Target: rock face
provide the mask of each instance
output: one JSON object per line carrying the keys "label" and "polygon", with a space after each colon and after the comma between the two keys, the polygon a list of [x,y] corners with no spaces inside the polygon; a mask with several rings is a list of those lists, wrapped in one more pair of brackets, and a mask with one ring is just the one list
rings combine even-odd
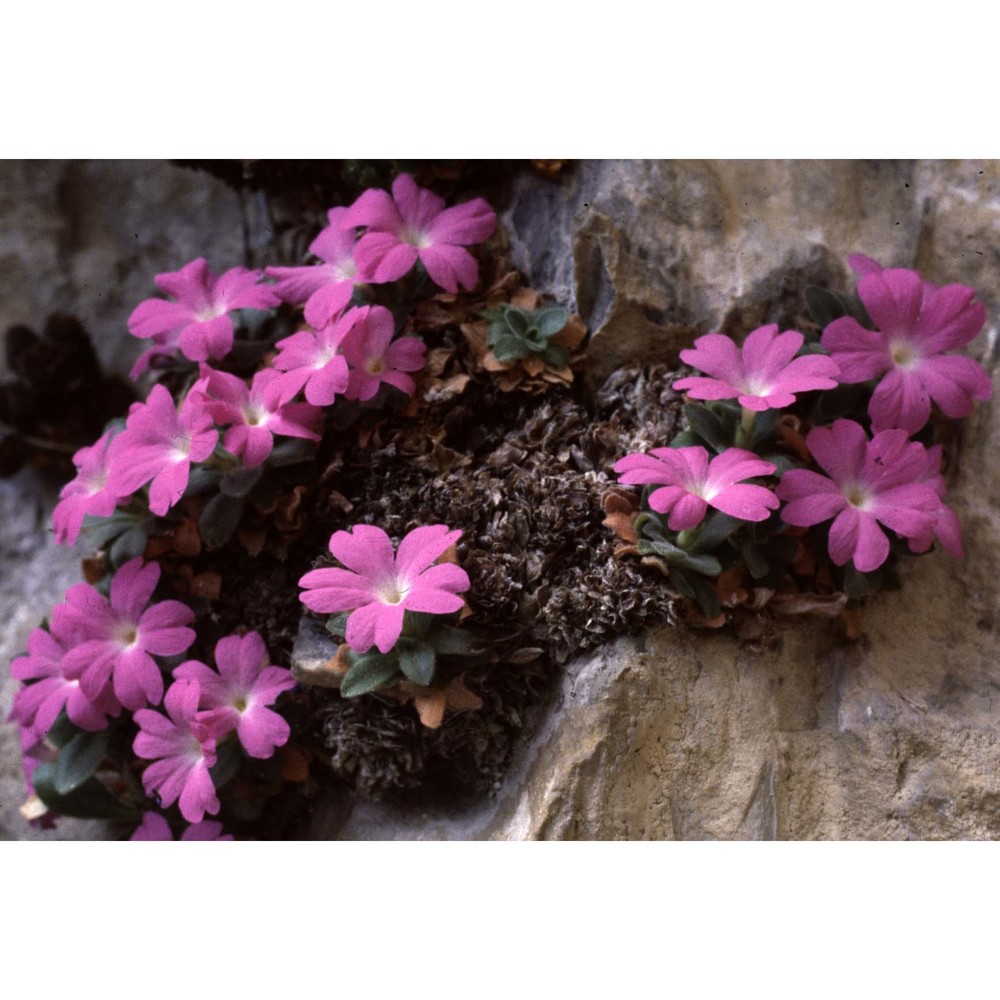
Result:
{"label": "rock face", "polygon": [[[241,198],[221,182],[205,175],[158,161],[0,161],[0,295],[0,332],[17,322],[37,328],[48,314],[57,310],[77,315],[92,334],[102,363],[110,370],[125,374],[142,348],[127,333],[126,320],[136,304],[155,293],[154,274],[174,270],[202,255],[216,271],[247,263]],[[0,357],[0,375],[6,362]]]}
{"label": "rock face", "polygon": [[[997,611],[1000,594],[1000,403],[986,403],[964,427],[949,498],[964,524],[967,557],[959,562],[938,552],[906,564],[902,590],[873,597],[864,609],[862,640],[842,646],[824,624],[788,628],[775,650],[754,654],[730,634],[666,630],[620,642],[572,664],[496,798],[460,816],[331,801],[316,811],[311,836],[377,838],[1000,838],[1000,666]],[[668,360],[700,333],[781,320],[790,326],[802,305],[795,293],[811,281],[848,281],[846,254],[862,251],[888,265],[916,266],[932,281],[974,284],[988,310],[987,330],[971,350],[992,365],[1000,305],[1000,164],[983,162],[598,162],[580,163],[561,180],[521,177],[502,216],[516,261],[537,286],[579,310],[595,333],[589,352],[595,382],[626,360]],[[0,267],[17,278],[0,291],[0,320],[34,322],[49,308],[75,309],[123,332],[128,310],[150,291],[151,274],[204,252],[218,267],[243,262],[240,199],[209,178],[162,166],[107,164],[2,165]],[[2,554],[6,653],[13,652],[73,575],[34,534],[25,549]],[[4,777],[1,828],[8,837],[28,835],[10,800],[13,778]],[[4,774],[15,775],[16,736],[3,729]],[[110,338],[100,346],[104,360],[114,359],[123,340]],[[120,279],[113,292],[106,289],[109,272]]]}
{"label": "rock face", "polygon": [[[964,524],[967,558],[957,562],[938,552],[906,565],[902,591],[878,595],[865,607],[863,640],[843,647],[823,624],[799,625],[785,633],[777,649],[756,655],[730,635],[667,630],[617,644],[569,666],[560,689],[496,800],[457,818],[360,804],[350,812],[317,816],[316,835],[353,837],[610,838],[991,838],[1000,836],[1000,662],[996,630],[1000,574],[1000,489],[994,456],[1000,440],[998,405],[991,402],[966,423],[950,498]],[[846,254],[861,251],[889,265],[916,266],[933,281],[973,284],[987,307],[989,324],[972,351],[991,365],[1000,295],[998,272],[1000,167],[994,163],[596,163],[582,164],[569,184],[523,178],[504,217],[518,263],[538,286],[577,306],[594,331],[589,354],[595,379],[629,359],[664,360],[701,332],[792,319],[801,305],[788,293],[816,280],[847,280]]]}

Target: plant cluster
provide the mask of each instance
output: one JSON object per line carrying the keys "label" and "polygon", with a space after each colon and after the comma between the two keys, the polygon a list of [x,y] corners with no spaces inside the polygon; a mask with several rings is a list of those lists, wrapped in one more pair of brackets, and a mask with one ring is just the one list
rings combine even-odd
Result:
{"label": "plant cluster", "polygon": [[[129,332],[148,344],[130,374],[150,385],[147,396],[72,457],[78,474],[63,489],[52,518],[56,542],[73,545],[82,534],[98,554],[83,561],[87,582],[74,585],[29,640],[27,653],[11,665],[21,685],[11,717],[20,728],[29,798],[24,814],[47,823],[56,814],[139,823],[133,839],[168,839],[186,823],[181,839],[226,839],[221,826],[206,815],[253,819],[284,782],[307,780],[309,749],[295,745],[292,726],[300,693],[288,668],[274,663],[263,635],[221,611],[221,577],[227,562],[268,553],[283,560],[290,546],[308,544],[302,498],[324,475],[320,462],[331,454],[330,442],[377,434],[380,421],[414,406],[415,380],[429,367],[426,344],[414,330],[414,315],[436,296],[453,299],[477,286],[480,265],[467,248],[491,237],[496,215],[481,197],[452,207],[402,173],[389,191],[368,189],[349,206],[333,208],[310,250],[317,263],[213,272],[203,258],[155,278],[162,296],[142,301],[129,317]],[[476,708],[477,698],[461,684],[460,667],[482,656],[473,634],[457,623],[470,612],[462,596],[471,585],[455,554],[460,533],[440,523],[414,527],[394,542],[375,525],[357,524],[330,537],[329,549],[342,566],[316,568],[302,577],[302,605],[332,618],[328,630],[345,641],[330,670],[342,672],[342,695],[408,687],[426,723],[439,725],[445,709]]]}
{"label": "plant cluster", "polygon": [[699,373],[674,380],[673,388],[687,391],[686,429],[665,446],[625,456],[614,465],[621,484],[645,486],[638,508],[619,492],[607,496],[608,522],[627,543],[624,550],[661,569],[676,592],[697,603],[704,623],[718,626],[731,618],[731,608],[802,610],[836,615],[849,601],[894,583],[891,556],[926,553],[936,541],[954,558],[963,555],[958,517],[946,503],[942,443],[936,439],[939,420],[932,420],[932,404],[952,420],[970,415],[976,401],[991,397],[991,380],[975,360],[953,352],[969,343],[983,328],[986,312],[971,288],[957,284],[938,288],[908,269],[886,269],[869,258],[857,254],[848,260],[859,278],[856,296],[812,288],[805,293],[815,328],[805,333],[769,325],[752,331],[741,344],[717,332],[700,337],[680,358]]}

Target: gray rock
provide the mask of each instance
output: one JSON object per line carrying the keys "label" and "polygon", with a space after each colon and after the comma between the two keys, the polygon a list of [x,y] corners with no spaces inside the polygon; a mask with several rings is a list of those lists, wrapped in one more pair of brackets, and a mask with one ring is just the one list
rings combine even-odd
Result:
{"label": "gray rock", "polygon": [[[996,655],[1000,590],[1000,488],[995,457],[1000,440],[1000,407],[988,403],[964,426],[951,499],[963,522],[968,556],[957,562],[938,552],[906,565],[902,591],[878,595],[864,608],[864,639],[842,646],[822,623],[790,626],[775,649],[755,654],[729,634],[664,631],[622,641],[572,663],[494,799],[462,814],[394,809],[331,797],[315,814],[311,836],[371,838],[1000,838],[1000,664]],[[988,329],[972,350],[991,364],[996,355],[1000,285],[1000,166],[974,162],[642,162],[600,161],[579,164],[562,180],[522,177],[503,216],[515,259],[537,286],[580,311],[593,330],[590,376],[597,382],[626,359],[669,360],[697,334],[795,316],[795,293],[808,281],[847,278],[846,254],[863,251],[888,265],[918,266],[931,281],[972,283],[989,309]],[[0,291],[0,321],[36,323],[50,309],[76,310],[95,328],[102,359],[125,371],[137,351],[125,339],[124,322],[133,305],[152,292],[152,275],[203,254],[219,269],[260,254],[264,215],[211,178],[161,164],[0,164],[0,267],[9,279]],[[0,491],[3,655],[16,655],[30,629],[76,577],[72,554],[45,543],[44,505],[23,478]],[[21,793],[16,734],[3,727],[0,830],[5,837],[31,835],[17,813]],[[10,680],[0,690],[0,711],[10,710]],[[73,836],[69,822],[53,835]]]}
{"label": "gray rock", "polygon": [[[245,263],[252,248],[244,239],[243,208],[240,197],[221,182],[207,175],[156,161],[0,161],[0,271],[5,279],[0,287],[0,332],[17,322],[37,329],[53,310],[78,315],[94,339],[102,363],[110,370],[126,374],[142,346],[127,334],[126,318],[140,301],[155,294],[154,274],[174,270],[202,255],[216,272]],[[0,375],[7,362],[0,357]]]}

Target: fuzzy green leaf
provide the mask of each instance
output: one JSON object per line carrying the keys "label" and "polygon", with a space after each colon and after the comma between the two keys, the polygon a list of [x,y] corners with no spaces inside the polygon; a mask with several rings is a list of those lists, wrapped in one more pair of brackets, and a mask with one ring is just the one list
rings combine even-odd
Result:
{"label": "fuzzy green leaf", "polygon": [[503,364],[528,357],[531,352],[530,347],[523,340],[506,333],[504,336],[498,338],[493,348],[497,360]]}
{"label": "fuzzy green leaf", "polygon": [[453,628],[447,628],[430,637],[430,641],[439,654],[447,656],[462,656],[477,655],[472,648],[475,639],[471,634],[461,629]]}
{"label": "fuzzy green leaf", "polygon": [[84,819],[135,820],[139,819],[139,811],[125,806],[95,777],[90,777],[68,794],[60,794],[55,786],[56,762],[47,762],[37,766],[32,779],[36,792],[48,808],[60,815]]}
{"label": "fuzzy green leaf", "polygon": [[340,686],[340,694],[345,697],[355,697],[369,692],[393,680],[398,679],[399,670],[397,657],[393,655],[385,655],[375,652],[357,654],[352,652],[349,656],[351,665]]}
{"label": "fuzzy green leaf", "polygon": [[731,536],[744,522],[737,518],[719,511],[714,511],[705,519],[693,546],[691,552],[709,552],[730,538]]}
{"label": "fuzzy green leaf", "polygon": [[108,558],[112,566],[117,568],[127,562],[144,554],[148,537],[148,529],[146,525],[140,523],[117,537],[108,551]]}
{"label": "fuzzy green leaf", "polygon": [[219,481],[220,492],[231,498],[241,498],[246,496],[258,482],[263,471],[263,465],[254,468],[238,467],[230,472]]}
{"label": "fuzzy green leaf", "polygon": [[693,431],[707,444],[714,450],[720,453],[732,446],[732,438],[721,421],[708,407],[698,404],[687,404],[681,409],[684,415]]}
{"label": "fuzzy green leaf", "polygon": [[560,345],[549,344],[546,348],[542,355],[543,360],[548,364],[554,367],[561,367],[565,365],[569,358],[569,354],[568,350]]}
{"label": "fuzzy green leaf", "polygon": [[274,468],[300,464],[311,460],[316,456],[317,447],[315,443],[302,439],[291,439],[286,439],[275,445],[267,460],[267,465]]}
{"label": "fuzzy green leaf", "polygon": [[533,322],[543,338],[548,339],[554,336],[564,329],[570,319],[566,310],[560,307],[551,307],[534,311],[532,315]]}
{"label": "fuzzy green leaf", "polygon": [[216,791],[223,789],[236,775],[243,759],[239,741],[235,739],[230,739],[218,744],[217,751],[217,759],[209,773]]}
{"label": "fuzzy green leaf", "polygon": [[244,499],[228,496],[220,492],[208,502],[203,510],[199,520],[199,530],[203,541],[208,549],[218,549],[231,539],[237,528],[244,509]]}
{"label": "fuzzy green leaf", "polygon": [[347,622],[350,612],[344,612],[335,616],[328,620],[325,626],[326,630],[336,637],[345,638]]}
{"label": "fuzzy green leaf", "polygon": [[426,643],[408,643],[400,639],[398,654],[399,667],[409,680],[421,686],[428,686],[433,679],[436,665],[435,649]]}
{"label": "fuzzy green leaf", "polygon": [[55,721],[46,734],[46,740],[56,748],[61,749],[70,743],[75,737],[84,732],[69,720],[65,707],[60,712]]}
{"label": "fuzzy green leaf", "polygon": [[105,755],[109,740],[109,729],[93,733],[87,732],[79,733],[63,747],[57,760],[53,780],[53,787],[58,795],[67,795],[91,777]]}

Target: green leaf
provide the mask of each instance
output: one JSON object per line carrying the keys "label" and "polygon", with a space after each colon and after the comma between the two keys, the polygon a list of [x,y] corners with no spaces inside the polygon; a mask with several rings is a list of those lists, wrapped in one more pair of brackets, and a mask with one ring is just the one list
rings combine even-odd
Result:
{"label": "green leaf", "polygon": [[716,556],[705,554],[693,554],[682,550],[682,558],[677,560],[679,565],[696,573],[715,578],[722,572],[721,564]]}
{"label": "green leaf", "polygon": [[209,771],[214,787],[218,791],[224,788],[236,775],[243,760],[243,756],[238,739],[229,739],[217,745],[217,758],[216,762]]}
{"label": "green leaf", "polygon": [[263,471],[263,465],[252,468],[242,466],[233,470],[221,479],[219,485],[220,491],[228,497],[237,498],[245,497],[258,482]]}
{"label": "green leaf", "polygon": [[493,347],[494,353],[498,361],[504,364],[527,357],[531,352],[529,346],[522,340],[507,334],[497,339]]}
{"label": "green leaf", "polygon": [[705,520],[691,550],[695,552],[704,552],[711,551],[731,537],[731,536],[744,522],[737,518],[719,511],[713,511]]}
{"label": "green leaf", "polygon": [[773,433],[781,414],[781,410],[772,408],[755,414],[753,433],[751,437],[751,446],[757,445],[765,440]]}
{"label": "green leaf", "polygon": [[275,468],[300,464],[311,460],[315,457],[317,450],[315,443],[302,439],[285,439],[274,447],[267,460],[267,465]]}
{"label": "green leaf", "polygon": [[106,753],[109,740],[109,729],[93,733],[87,732],[79,733],[63,747],[57,760],[53,780],[53,786],[57,794],[64,796],[71,792],[92,776]]}
{"label": "green leaf", "polygon": [[221,477],[219,470],[200,465],[194,465],[191,469],[188,484],[184,496],[195,496],[207,493],[218,487]]}
{"label": "green leaf", "polygon": [[675,589],[683,595],[696,600],[696,593],[692,584],[691,580],[686,573],[675,566],[670,566],[668,569],[669,578]]}
{"label": "green leaf", "polygon": [[89,514],[84,518],[82,529],[89,543],[96,548],[102,548],[133,526],[136,521],[130,516],[120,514],[107,518],[99,518]]}
{"label": "green leaf", "polygon": [[698,404],[688,404],[682,407],[682,411],[692,430],[706,443],[717,452],[721,452],[732,446],[732,440],[722,423],[714,413],[705,406]]}
{"label": "green leaf", "polygon": [[530,324],[528,314],[523,310],[518,307],[507,305],[504,312],[504,321],[509,329],[511,331],[520,337],[527,337]]}
{"label": "green leaf", "polygon": [[428,686],[433,679],[436,663],[435,650],[427,643],[413,644],[400,640],[398,654],[399,667],[408,679],[421,686]]}
{"label": "green leaf", "polygon": [[867,596],[880,590],[882,582],[882,573],[878,570],[867,573],[862,573],[855,568],[853,561],[849,561],[844,568],[844,592],[851,598],[859,598]]}
{"label": "green leaf", "polygon": [[399,670],[397,657],[393,655],[383,655],[379,653],[371,653],[358,654],[351,652],[349,656],[351,665],[340,686],[340,694],[345,697],[355,697],[369,692],[397,678]]}
{"label": "green leaf", "polygon": [[203,510],[199,520],[199,530],[203,541],[207,548],[216,550],[228,542],[235,532],[243,512],[244,499],[232,497],[219,493],[208,502]]}
{"label": "green leaf", "polygon": [[564,329],[569,321],[569,316],[566,310],[560,307],[552,307],[537,310],[532,314],[533,322],[542,337],[547,339],[554,336]]}
{"label": "green leaf", "polygon": [[117,568],[127,562],[144,554],[148,537],[148,529],[146,525],[140,523],[117,537],[108,552],[108,558],[112,566]]}
{"label": "green leaf", "polygon": [[343,638],[346,634],[347,619],[349,618],[350,612],[343,612],[328,620],[325,627],[328,632],[337,637]]}
{"label": "green leaf", "polygon": [[849,314],[842,296],[823,288],[816,286],[808,286],[805,290],[804,294],[807,310],[810,317],[817,326],[824,328],[836,319]]}
{"label": "green leaf", "polygon": [[64,707],[46,734],[46,740],[56,748],[61,749],[70,743],[75,737],[83,732],[69,720],[68,715]]}
{"label": "green leaf", "polygon": [[751,542],[747,542],[742,549],[743,558],[752,577],[756,580],[763,578],[768,572],[770,568],[769,561],[761,550],[761,546],[756,543]]}
{"label": "green leaf", "polygon": [[721,604],[714,588],[704,581],[698,578],[691,578],[690,582],[695,592],[695,598],[706,617],[715,618],[721,611]]}
{"label": "green leaf", "polygon": [[60,815],[84,819],[137,820],[141,817],[139,810],[125,806],[96,777],[90,777],[68,794],[60,794],[55,787],[56,762],[46,762],[36,767],[32,779],[36,792],[48,808]]}
{"label": "green leaf", "polygon": [[446,656],[462,656],[477,655],[472,647],[475,641],[471,634],[461,629],[455,628],[447,628],[432,636],[429,640],[439,654]]}
{"label": "green leaf", "polygon": [[554,367],[561,367],[565,365],[569,358],[569,354],[568,350],[560,345],[549,344],[546,348],[542,355],[543,360]]}
{"label": "green leaf", "polygon": [[692,430],[688,429],[680,432],[671,440],[669,446],[672,448],[677,448],[702,445],[704,441]]}

